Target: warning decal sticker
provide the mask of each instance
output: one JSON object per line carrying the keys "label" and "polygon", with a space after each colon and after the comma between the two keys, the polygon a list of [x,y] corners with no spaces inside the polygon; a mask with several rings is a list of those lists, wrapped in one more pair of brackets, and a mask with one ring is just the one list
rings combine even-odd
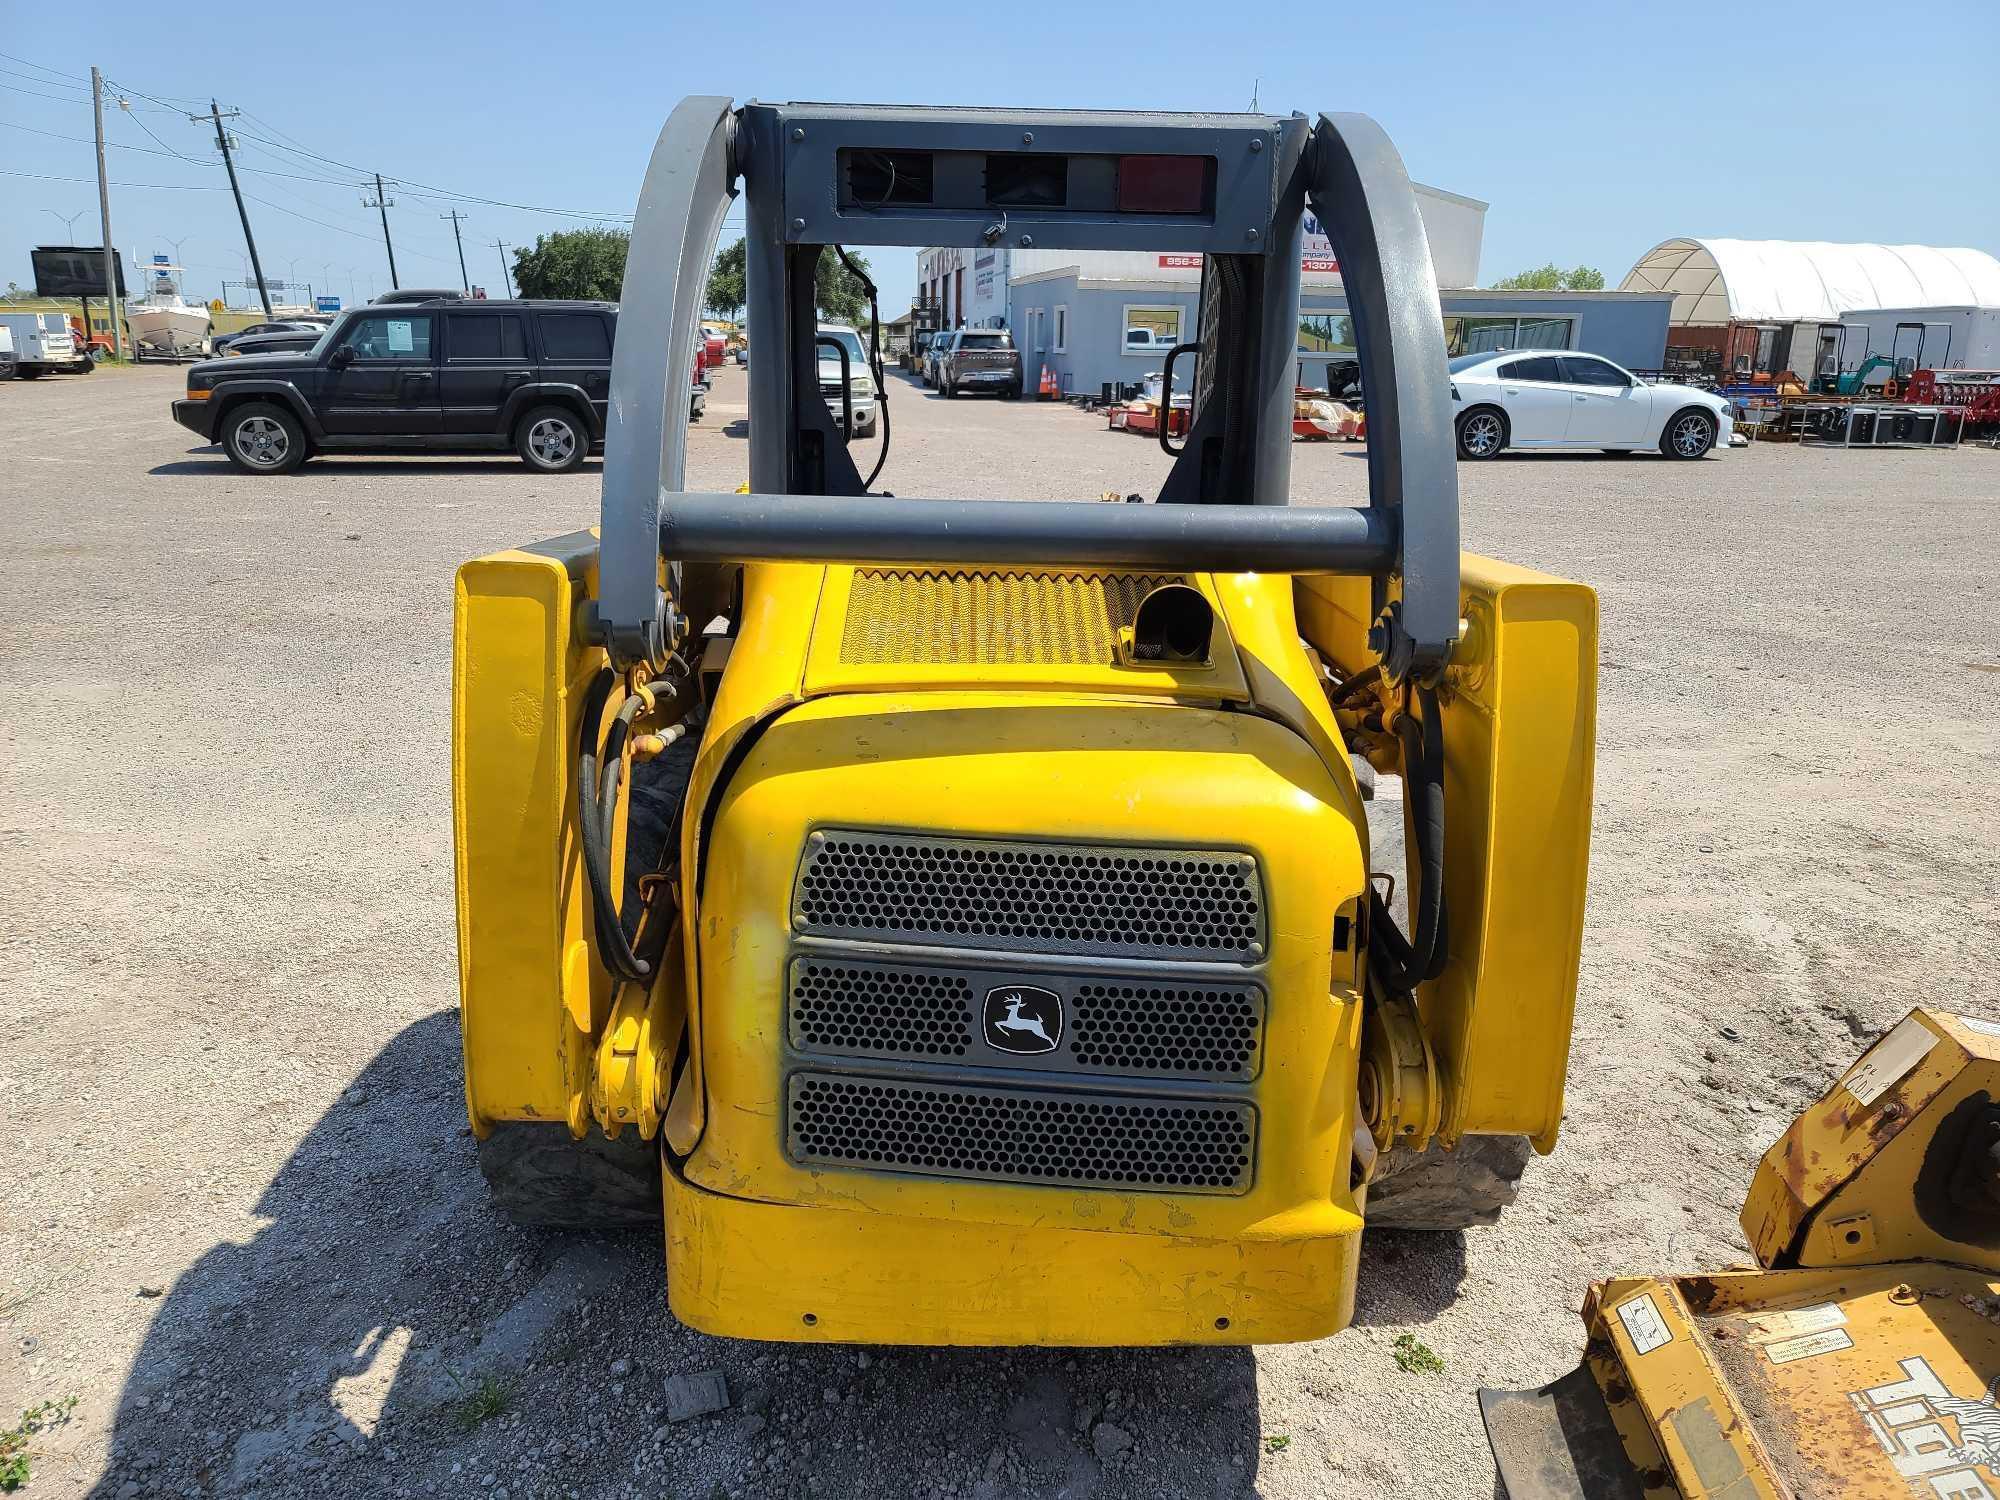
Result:
{"label": "warning decal sticker", "polygon": [[1635,1354],[1643,1355],[1670,1342],[1673,1336],[1661,1315],[1651,1293],[1646,1293],[1626,1301],[1617,1308],[1618,1314],[1634,1347]]}

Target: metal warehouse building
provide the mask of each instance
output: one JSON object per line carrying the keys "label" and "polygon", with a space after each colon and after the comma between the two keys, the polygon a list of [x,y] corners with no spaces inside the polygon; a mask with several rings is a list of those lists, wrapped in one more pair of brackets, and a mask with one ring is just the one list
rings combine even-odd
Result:
{"label": "metal warehouse building", "polygon": [[[1194,330],[1202,266],[1199,254],[947,247],[918,252],[918,306],[927,325],[1008,327],[1022,351],[1030,390],[1046,366],[1066,394],[1135,383],[1160,369],[1166,352]],[[1672,296],[1664,292],[1514,292],[1477,288],[1486,202],[1418,184],[1415,188],[1437,278],[1447,344],[1451,354],[1502,348],[1572,348],[1598,353],[1630,368],[1657,369],[1664,353]],[[1303,384],[1323,385],[1325,365],[1354,354],[1353,331],[1337,263],[1323,227],[1308,213],[1302,260],[1299,345]]]}
{"label": "metal warehouse building", "polygon": [[1675,362],[1738,378],[1766,378],[1786,368],[1809,377],[1854,371],[1872,356],[1891,356],[1900,368],[1977,368],[1997,357],[1992,314],[2000,308],[2000,262],[1984,251],[1960,247],[1675,237],[1646,252],[1624,279],[1621,288],[1672,293],[1669,347]]}

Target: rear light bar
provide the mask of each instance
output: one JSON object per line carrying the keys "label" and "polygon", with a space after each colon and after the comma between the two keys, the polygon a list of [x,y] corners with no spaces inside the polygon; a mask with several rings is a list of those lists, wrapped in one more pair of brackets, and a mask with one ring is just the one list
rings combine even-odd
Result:
{"label": "rear light bar", "polygon": [[972,212],[1026,211],[1104,215],[1151,215],[1212,220],[1216,207],[1217,159],[1208,155],[1053,153],[1029,151],[927,151],[840,147],[839,193],[842,210],[938,210]]}
{"label": "rear light bar", "polygon": [[1206,213],[1212,201],[1214,158],[1193,156],[1134,155],[1118,158],[1118,211],[1124,213],[1149,213],[1191,216]]}

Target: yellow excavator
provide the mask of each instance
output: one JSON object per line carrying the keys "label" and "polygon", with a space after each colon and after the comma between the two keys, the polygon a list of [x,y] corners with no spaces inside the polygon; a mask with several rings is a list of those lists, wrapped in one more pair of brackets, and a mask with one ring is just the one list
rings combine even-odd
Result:
{"label": "yellow excavator", "polygon": [[[599,527],[467,562],[457,576],[453,756],[465,1090],[482,1167],[506,1211],[540,1224],[664,1224],[671,1307],[694,1328],[758,1339],[977,1345],[1238,1344],[1321,1338],[1350,1321],[1364,1223],[1456,1228],[1492,1220],[1558,1132],[1582,927],[1593,766],[1597,614],[1588,588],[1461,551],[1446,356],[1425,229],[1396,151],[1367,118],[888,108],[689,99],[660,133],[639,201],[614,353]],[[1199,332],[1168,361],[1193,360],[1193,416],[1148,504],[897,498],[877,490],[892,439],[850,443],[853,351],[819,331],[815,274],[847,245],[1152,251],[1202,257]],[[1369,396],[1368,506],[1289,506],[1302,229],[1309,206],[1336,240]],[[750,328],[747,492],[691,493],[684,482],[686,364],[719,224],[741,194]],[[1401,855],[1376,857],[1365,793],[1375,771],[1401,778]]]}

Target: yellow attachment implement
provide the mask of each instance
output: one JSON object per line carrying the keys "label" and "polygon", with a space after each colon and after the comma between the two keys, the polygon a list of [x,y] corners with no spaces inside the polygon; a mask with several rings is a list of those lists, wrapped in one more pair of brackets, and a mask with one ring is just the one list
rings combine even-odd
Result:
{"label": "yellow attachment implement", "polygon": [[1540,1392],[1482,1392],[1490,1437],[1512,1500],[1648,1496],[1708,1500],[1839,1495],[1864,1500],[1990,1500],[2000,1492],[2000,1102],[2000,1024],[1919,1009],[1883,1037],[1764,1156],[1742,1217],[1764,1271],[1608,1280],[1593,1287],[1583,1310],[1590,1335],[1582,1368]]}

